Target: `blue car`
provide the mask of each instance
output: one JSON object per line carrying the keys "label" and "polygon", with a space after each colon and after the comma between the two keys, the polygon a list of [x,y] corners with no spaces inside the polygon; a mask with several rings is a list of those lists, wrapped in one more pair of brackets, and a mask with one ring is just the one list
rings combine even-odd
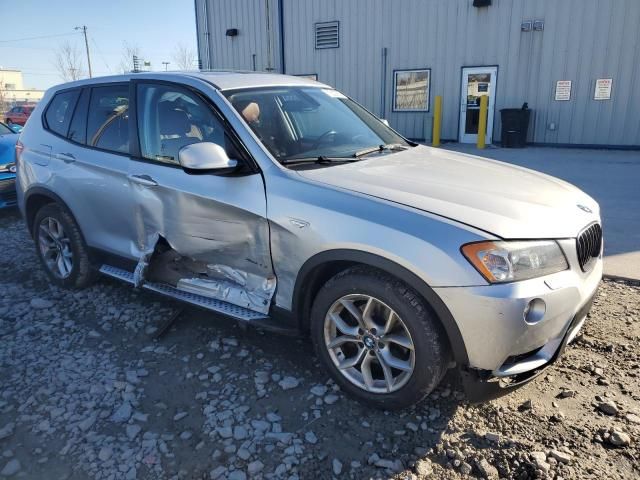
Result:
{"label": "blue car", "polygon": [[0,208],[10,207],[16,205],[16,197],[15,180],[16,176],[15,155],[15,145],[19,138],[19,134],[5,124],[0,122]]}

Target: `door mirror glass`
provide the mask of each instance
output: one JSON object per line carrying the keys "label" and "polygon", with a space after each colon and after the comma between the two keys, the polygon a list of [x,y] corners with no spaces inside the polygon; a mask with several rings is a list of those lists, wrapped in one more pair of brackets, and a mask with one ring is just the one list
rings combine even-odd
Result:
{"label": "door mirror glass", "polygon": [[238,165],[237,161],[229,158],[223,147],[217,144],[210,142],[201,142],[187,145],[183,147],[179,150],[179,163],[183,168],[191,170],[206,170],[215,171],[219,173],[229,172],[235,169]]}

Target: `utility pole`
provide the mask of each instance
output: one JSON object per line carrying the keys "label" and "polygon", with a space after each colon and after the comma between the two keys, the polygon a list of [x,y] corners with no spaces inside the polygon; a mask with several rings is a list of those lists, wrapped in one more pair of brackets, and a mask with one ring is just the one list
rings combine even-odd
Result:
{"label": "utility pole", "polygon": [[90,57],[88,42],[87,35],[87,27],[83,25],[82,27],[75,27],[75,30],[82,30],[84,37],[86,50],[88,69],[89,74],[89,78],[92,78],[92,71]]}
{"label": "utility pole", "polygon": [[162,63],[165,67],[165,71],[167,71],[168,67],[168,66],[170,63],[171,62],[163,61]]}

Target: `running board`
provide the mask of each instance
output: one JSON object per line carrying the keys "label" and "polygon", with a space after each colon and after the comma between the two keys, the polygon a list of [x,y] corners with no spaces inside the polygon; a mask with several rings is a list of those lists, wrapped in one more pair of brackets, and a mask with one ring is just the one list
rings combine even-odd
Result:
{"label": "running board", "polygon": [[[142,286],[142,288],[176,299],[183,302],[243,321],[252,321],[268,319],[268,315],[253,311],[236,305],[197,294],[183,291],[169,285],[157,283],[146,282]],[[100,272],[111,277],[128,283],[134,285],[133,273],[122,269],[107,265],[103,265],[100,269]]]}

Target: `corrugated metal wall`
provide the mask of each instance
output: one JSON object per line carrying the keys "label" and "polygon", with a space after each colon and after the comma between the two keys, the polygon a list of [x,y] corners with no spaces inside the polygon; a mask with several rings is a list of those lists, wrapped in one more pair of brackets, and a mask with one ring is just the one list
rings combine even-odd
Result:
{"label": "corrugated metal wall", "polygon": [[[195,0],[199,53],[205,69],[231,69],[253,70],[255,57],[255,70],[266,71],[270,65],[274,72],[281,72],[280,53],[281,46],[279,31],[278,0]],[[271,36],[271,46],[269,46],[267,30],[267,8],[269,13]],[[238,36],[232,37],[226,35],[226,31],[233,28],[238,29]],[[269,62],[269,49],[271,49],[271,62]],[[207,42],[209,49],[207,53]]]}
{"label": "corrugated metal wall", "polygon": [[[471,0],[283,0],[286,72],[292,74],[317,73],[320,81],[330,84],[356,99],[377,114],[381,114],[382,82],[382,49],[387,48],[385,116],[395,128],[410,138],[423,138],[425,118],[432,113],[391,111],[394,69],[431,68],[431,108],[435,94],[443,96],[443,138],[456,139],[458,134],[462,66],[498,65],[496,108],[519,107],[525,100],[533,110],[529,139],[541,143],[623,145],[640,145],[640,0],[494,0],[491,7],[474,8]],[[251,53],[257,53],[259,70],[266,65],[266,34],[264,14],[266,0],[196,0],[196,5],[208,1],[212,66],[216,68],[250,68]],[[340,20],[340,49],[314,49],[314,22]],[[596,78],[613,78],[612,99],[603,101],[593,100]],[[563,102],[553,100],[556,80],[572,80],[571,100]],[[544,31],[520,32],[521,21],[544,19]],[[278,19],[272,20],[274,61],[279,65]],[[232,41],[224,36],[226,28],[240,28],[240,36]],[[500,114],[496,110],[493,139],[500,139]],[[271,0],[271,15],[277,15],[278,0]],[[199,17],[200,47],[203,56],[202,21]]]}

